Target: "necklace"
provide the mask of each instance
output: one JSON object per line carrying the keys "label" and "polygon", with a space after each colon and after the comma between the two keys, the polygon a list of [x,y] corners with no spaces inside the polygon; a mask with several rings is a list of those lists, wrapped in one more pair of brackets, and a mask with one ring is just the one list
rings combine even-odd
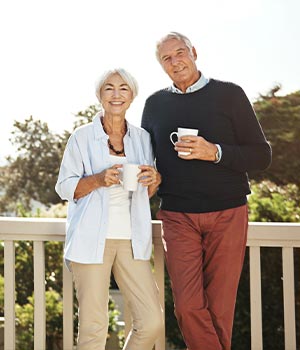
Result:
{"label": "necklace", "polygon": [[[125,154],[124,146],[121,150],[116,150],[112,144],[109,138],[108,139],[108,145],[111,150],[116,154],[118,155],[123,154]],[[101,117],[101,121],[104,132],[108,135],[108,133],[104,125],[103,117]],[[125,121],[125,133],[123,134],[126,134],[127,130],[127,125]]]}
{"label": "necklace", "polygon": [[118,149],[117,151],[111,143],[109,137],[108,139],[108,145],[111,150],[116,154],[118,155],[123,154],[124,154],[124,146],[123,149],[119,150]]}

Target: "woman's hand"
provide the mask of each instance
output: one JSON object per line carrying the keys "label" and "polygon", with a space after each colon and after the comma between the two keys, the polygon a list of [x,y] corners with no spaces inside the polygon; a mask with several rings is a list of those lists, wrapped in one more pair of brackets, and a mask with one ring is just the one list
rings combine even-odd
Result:
{"label": "woman's hand", "polygon": [[138,181],[144,186],[148,186],[148,193],[149,197],[152,197],[155,193],[162,180],[161,181],[161,176],[159,172],[153,167],[149,165],[141,165],[138,167],[142,170],[141,171],[138,176]]}
{"label": "woman's hand", "polygon": [[120,183],[119,174],[119,170],[117,170],[123,166],[119,164],[115,165],[97,174],[88,176],[80,179],[75,190],[74,195],[74,199],[78,199],[85,196],[94,190],[101,187],[108,187]]}
{"label": "woman's hand", "polygon": [[122,165],[120,164],[116,164],[109,168],[102,171],[101,173],[97,174],[97,181],[99,185],[99,187],[109,187],[113,185],[120,184],[120,180],[119,175],[120,173],[118,169],[122,167]]}

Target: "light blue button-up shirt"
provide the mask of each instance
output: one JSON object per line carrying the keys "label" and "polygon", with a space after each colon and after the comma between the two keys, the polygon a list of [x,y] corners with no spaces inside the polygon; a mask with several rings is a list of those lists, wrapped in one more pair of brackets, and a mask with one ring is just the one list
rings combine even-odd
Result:
{"label": "light blue button-up shirt", "polygon": [[193,85],[189,86],[186,90],[186,92],[183,92],[174,85],[174,84],[169,87],[168,90],[174,93],[181,94],[187,93],[191,93],[196,91],[199,90],[205,86],[206,86],[209,81],[209,79],[207,78],[201,73],[200,77]]}
{"label": "light blue button-up shirt", "polygon": [[[76,129],[70,137],[66,146],[55,188],[61,198],[69,202],[68,208],[66,230],[66,238],[64,252],[64,257],[67,263],[71,261],[90,264],[103,263],[103,258],[108,220],[109,194],[108,188],[100,187],[78,200],[74,200],[74,192],[80,179],[84,177],[98,173],[110,167],[109,150],[107,144],[108,135],[104,131],[100,119],[101,114],[97,113],[92,122]],[[132,193],[131,214],[132,244],[134,259],[149,260],[151,255],[152,245],[151,214],[147,188],[139,184],[138,190]],[[150,136],[147,131],[127,123],[127,132],[124,138],[124,146],[127,159],[129,163],[148,164],[153,165],[153,154],[151,145]]]}

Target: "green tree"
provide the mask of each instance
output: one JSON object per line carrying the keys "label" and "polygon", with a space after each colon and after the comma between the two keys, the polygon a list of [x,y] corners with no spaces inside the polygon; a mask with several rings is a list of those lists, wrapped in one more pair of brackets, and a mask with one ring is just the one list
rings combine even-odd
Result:
{"label": "green tree", "polygon": [[33,120],[32,116],[23,123],[15,121],[11,140],[12,144],[16,146],[17,152],[17,158],[10,156],[7,158],[8,164],[2,174],[0,182],[0,187],[4,193],[1,199],[0,204],[1,211],[12,211],[17,213],[17,207],[19,203],[27,210],[31,210],[32,200],[35,200],[47,205],[60,202],[59,198],[55,192],[54,189],[61,160],[66,135],[61,136],[50,132],[47,123],[43,123],[39,120]]}
{"label": "green tree", "polygon": [[250,209],[249,218],[250,221],[270,222],[300,222],[300,188],[295,184],[290,184],[283,186],[279,186],[269,181],[263,181],[258,183],[253,182],[251,187],[252,191],[248,201]]}
{"label": "green tree", "polygon": [[73,127],[74,129],[78,127],[87,123],[92,122],[92,120],[96,113],[100,111],[101,110],[101,106],[98,104],[96,105],[92,105],[88,106],[85,110],[81,111],[76,114],[75,115],[75,119],[76,117]]}
{"label": "green tree", "polygon": [[272,146],[273,159],[270,167],[263,172],[251,173],[250,177],[258,181],[265,179],[271,180],[278,185],[284,185],[290,183],[300,185],[299,168],[300,170],[300,159],[299,155],[300,149],[300,90],[284,96],[277,96],[276,93],[280,90],[280,86],[276,86],[266,95],[261,95],[259,99],[254,103],[254,108],[267,138]]}
{"label": "green tree", "polygon": [[[23,122],[15,121],[11,139],[12,144],[16,147],[16,157],[8,156],[7,159],[8,164],[0,168],[0,189],[3,193],[0,199],[0,212],[4,213],[8,212],[12,212],[17,216],[24,216],[23,212],[32,210],[33,199],[47,206],[61,202],[54,189],[63,153],[68,139],[70,135],[70,131],[65,130],[61,135],[54,133],[49,130],[48,124],[39,120],[35,120],[31,116]],[[92,121],[93,116],[100,110],[100,105],[90,105],[86,109],[75,114],[75,119],[73,129],[87,123]]]}

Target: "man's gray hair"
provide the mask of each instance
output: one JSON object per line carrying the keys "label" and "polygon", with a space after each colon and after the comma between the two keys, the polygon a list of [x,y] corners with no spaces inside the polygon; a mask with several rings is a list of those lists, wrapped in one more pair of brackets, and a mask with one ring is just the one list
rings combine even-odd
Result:
{"label": "man's gray hair", "polygon": [[135,78],[127,71],[123,68],[116,68],[105,71],[101,76],[100,76],[96,83],[95,88],[95,92],[98,100],[101,104],[100,96],[100,92],[105,82],[108,78],[109,77],[114,74],[119,74],[129,87],[131,90],[133,94],[133,98],[137,97],[138,91],[138,84]]}
{"label": "man's gray hair", "polygon": [[156,57],[160,63],[159,50],[161,45],[166,41],[170,39],[175,39],[184,42],[186,46],[190,51],[192,54],[192,50],[193,46],[190,40],[184,35],[180,33],[176,32],[169,32],[168,34],[164,36],[157,42],[156,47]]}

